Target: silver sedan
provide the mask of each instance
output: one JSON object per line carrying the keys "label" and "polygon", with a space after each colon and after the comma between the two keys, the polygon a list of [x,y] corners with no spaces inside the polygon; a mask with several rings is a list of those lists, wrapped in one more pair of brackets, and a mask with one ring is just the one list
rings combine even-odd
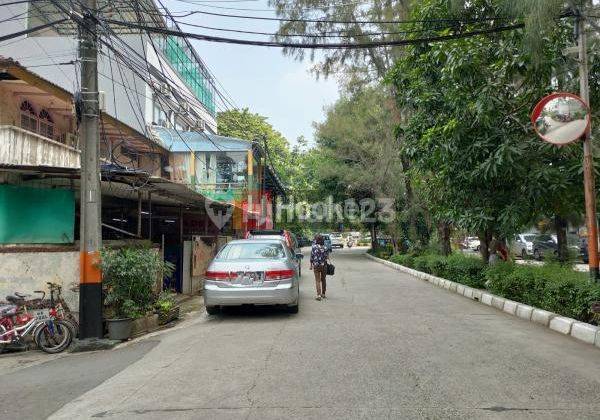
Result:
{"label": "silver sedan", "polygon": [[262,305],[285,305],[291,313],[297,313],[299,306],[299,289],[298,260],[302,258],[302,254],[294,254],[281,239],[249,239],[231,241],[222,248],[209,265],[205,274],[204,283],[204,300],[208,314],[217,314],[221,306],[235,306],[247,304]]}

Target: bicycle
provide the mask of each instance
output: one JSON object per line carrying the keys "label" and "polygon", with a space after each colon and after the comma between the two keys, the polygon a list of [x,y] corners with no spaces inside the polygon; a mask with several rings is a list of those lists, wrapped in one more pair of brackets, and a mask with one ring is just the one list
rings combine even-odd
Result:
{"label": "bicycle", "polygon": [[46,282],[50,292],[50,307],[56,309],[57,317],[69,325],[74,337],[78,337],[79,329],[79,324],[77,319],[72,313],[69,308],[69,307],[62,297],[62,286],[56,283]]}
{"label": "bicycle", "polygon": [[[8,344],[26,346],[25,338],[31,334],[34,341],[41,350],[47,353],[58,353],[63,351],[71,344],[73,336],[72,331],[64,321],[57,318],[56,310],[52,308],[34,309],[32,313],[28,309],[24,299],[30,295],[17,293],[5,297],[10,304],[0,305],[0,350],[4,349]],[[39,291],[35,293],[44,293]]]}

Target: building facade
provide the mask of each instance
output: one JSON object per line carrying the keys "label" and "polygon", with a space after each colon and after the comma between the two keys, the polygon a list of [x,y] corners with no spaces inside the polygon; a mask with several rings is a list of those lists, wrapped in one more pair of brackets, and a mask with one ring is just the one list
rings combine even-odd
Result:
{"label": "building facade", "polygon": [[[218,136],[216,118],[218,93],[213,77],[196,52],[185,38],[156,35],[112,25],[99,28],[100,146],[102,205],[102,238],[105,246],[115,247],[144,242],[153,247],[176,266],[174,276],[164,280],[164,287],[183,293],[196,293],[201,287],[201,274],[192,255],[196,249],[216,249],[230,238],[243,236],[250,227],[273,227],[271,218],[273,197],[284,193],[275,173],[266,165],[263,150],[252,142]],[[76,28],[72,21],[0,43],[0,297],[18,291],[44,290],[47,281],[61,284],[72,310],[77,308],[79,273],[79,216],[81,155],[78,123],[82,108],[79,83]],[[17,32],[64,17],[64,13],[48,2],[17,3],[0,0],[0,9],[11,17],[0,25],[0,36]],[[112,0],[97,2],[104,16],[127,22],[140,22],[162,28],[178,29],[167,11],[152,1],[130,2]]]}

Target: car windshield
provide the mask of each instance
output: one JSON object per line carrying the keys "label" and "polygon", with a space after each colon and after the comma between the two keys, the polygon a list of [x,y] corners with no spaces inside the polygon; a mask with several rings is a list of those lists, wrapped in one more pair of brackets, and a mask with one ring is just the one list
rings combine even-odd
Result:
{"label": "car windshield", "polygon": [[553,241],[553,238],[549,235],[540,235],[535,238],[539,241]]}
{"label": "car windshield", "polygon": [[528,242],[531,242],[535,237],[535,235],[531,234],[527,234],[529,235],[523,235],[524,240]]}
{"label": "car windshield", "polygon": [[268,242],[262,243],[232,243],[225,246],[218,255],[217,258],[223,260],[250,259],[280,259],[286,257],[285,251],[281,243]]}

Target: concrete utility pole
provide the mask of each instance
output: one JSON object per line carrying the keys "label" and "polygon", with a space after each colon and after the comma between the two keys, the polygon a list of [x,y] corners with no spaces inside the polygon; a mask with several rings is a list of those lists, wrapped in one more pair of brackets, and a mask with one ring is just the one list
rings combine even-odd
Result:
{"label": "concrete utility pole", "polygon": [[[586,217],[586,221],[588,236],[588,250],[589,268],[590,276],[593,281],[598,281],[599,277],[598,236],[596,209],[596,203],[595,184],[593,162],[593,154],[590,128],[584,135],[583,139],[584,159],[583,165],[584,173],[584,182]],[[587,56],[587,35],[585,31],[585,19],[580,10],[576,10],[576,22],[578,39],[579,57],[580,96],[589,107],[588,63]]]}
{"label": "concrete utility pole", "polygon": [[101,271],[97,265],[100,261],[100,250],[102,245],[101,226],[101,200],[99,154],[99,105],[97,60],[98,56],[96,19],[93,14],[97,7],[96,0],[83,0],[83,21],[79,28],[79,52],[81,63],[81,87],[82,111],[80,129],[80,145],[82,146],[80,200],[80,300],[79,305],[80,339],[103,337],[102,318],[102,298]]}

